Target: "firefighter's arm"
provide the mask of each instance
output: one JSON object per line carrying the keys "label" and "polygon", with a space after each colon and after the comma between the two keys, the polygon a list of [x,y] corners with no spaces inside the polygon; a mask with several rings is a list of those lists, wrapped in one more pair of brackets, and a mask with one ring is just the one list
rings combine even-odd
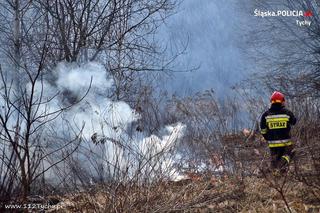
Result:
{"label": "firefighter's arm", "polygon": [[289,111],[289,115],[290,117],[289,121],[291,125],[295,125],[297,121],[296,117],[294,115],[291,111]]}
{"label": "firefighter's arm", "polygon": [[260,131],[262,135],[264,138],[265,139],[266,139],[267,131],[268,131],[267,129],[265,115],[264,113],[261,117],[260,124]]}

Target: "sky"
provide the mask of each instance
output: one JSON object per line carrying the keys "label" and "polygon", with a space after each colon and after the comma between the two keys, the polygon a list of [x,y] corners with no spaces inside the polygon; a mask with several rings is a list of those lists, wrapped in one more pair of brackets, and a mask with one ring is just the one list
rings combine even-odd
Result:
{"label": "sky", "polygon": [[175,63],[175,70],[181,71],[199,67],[199,69],[189,72],[176,72],[167,86],[170,91],[182,95],[213,88],[218,94],[229,90],[229,88],[240,80],[245,79],[249,72],[247,60],[240,45],[245,42],[245,32],[243,29],[243,25],[245,17],[241,10],[241,6],[234,0],[223,1],[213,0],[203,0],[199,1],[191,0],[184,0],[177,9],[177,13],[169,18],[161,30],[159,37],[166,38],[165,40],[176,48],[182,49],[183,44],[188,43],[187,49],[185,50],[184,54],[179,57]]}

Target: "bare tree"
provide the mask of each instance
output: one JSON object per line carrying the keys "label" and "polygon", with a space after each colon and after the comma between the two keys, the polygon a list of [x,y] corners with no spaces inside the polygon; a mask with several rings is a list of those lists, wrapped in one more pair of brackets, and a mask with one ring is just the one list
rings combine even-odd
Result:
{"label": "bare tree", "polygon": [[[29,79],[29,83],[26,88],[18,87],[21,91],[18,95],[12,86],[13,83],[4,77],[4,73],[1,69],[2,85],[1,96],[2,110],[0,114],[1,132],[1,157],[4,161],[4,166],[1,171],[1,175],[6,176],[1,180],[6,183],[1,187],[10,187],[3,191],[5,193],[11,192],[10,186],[22,191],[21,196],[25,202],[27,197],[31,192],[31,186],[33,182],[51,168],[71,155],[77,148],[77,146],[68,154],[56,159],[48,165],[42,168],[43,162],[56,153],[77,142],[81,133],[81,129],[74,137],[71,141],[54,149],[45,148],[44,139],[45,129],[50,122],[54,120],[65,110],[74,105],[71,105],[51,111],[47,107],[56,96],[49,97],[43,93],[43,84],[42,73],[43,69],[42,64],[44,61],[46,51],[44,50],[43,61],[40,62],[38,70],[34,73],[26,69],[23,70]],[[9,179],[6,178],[9,174]],[[14,182],[12,179],[14,176]]]}
{"label": "bare tree", "polygon": [[136,1],[129,0],[87,1],[66,1],[56,0],[54,1],[35,1],[35,6],[41,10],[41,13],[48,16],[46,21],[49,28],[49,34],[51,45],[50,51],[54,62],[64,60],[71,62],[83,62],[97,60],[103,62],[113,78],[115,83],[115,89],[114,94],[116,99],[121,100],[127,95],[129,90],[135,91],[133,85],[144,80],[138,72],[147,72],[151,75],[158,72],[169,70],[168,68],[174,57],[165,59],[164,55],[165,49],[160,46],[154,38],[155,33],[160,25],[172,12],[177,2],[171,0],[151,1],[142,0]]}

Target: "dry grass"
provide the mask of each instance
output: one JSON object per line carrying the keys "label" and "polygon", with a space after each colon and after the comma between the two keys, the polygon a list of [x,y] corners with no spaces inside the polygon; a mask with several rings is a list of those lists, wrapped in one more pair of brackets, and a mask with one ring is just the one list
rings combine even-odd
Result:
{"label": "dry grass", "polygon": [[66,195],[58,198],[61,202],[58,204],[64,207],[59,210],[51,212],[153,212],[197,212],[201,213],[212,212],[249,212],[253,213],[266,212],[290,212],[284,203],[283,195],[287,202],[291,212],[313,213],[320,212],[320,192],[318,172],[306,151],[298,150],[295,164],[292,164],[290,171],[286,177],[275,177],[270,174],[263,175],[255,173],[265,164],[261,163],[263,157],[266,162],[269,158],[265,156],[266,152],[263,145],[259,143],[255,143],[251,146],[256,149],[261,153],[255,155],[252,148],[242,147],[237,146],[235,151],[230,152],[234,154],[235,161],[242,165],[232,174],[227,174],[216,177],[210,177],[196,178],[193,180],[186,180],[178,182],[162,181],[152,184],[142,184],[138,185],[134,183],[101,185],[86,191]]}
{"label": "dry grass", "polygon": [[[285,205],[280,195],[270,184],[265,178],[247,177],[242,181],[236,178],[230,178],[222,180],[217,180],[213,186],[210,182],[201,181],[179,184],[181,183],[161,183],[151,186],[132,186],[128,187],[122,186],[116,190],[111,186],[105,186],[95,189],[90,192],[83,192],[71,195],[67,195],[58,199],[61,199],[60,205],[64,207],[57,212],[200,212],[198,213],[210,212],[287,212]],[[316,198],[304,184],[295,180],[293,176],[289,176],[285,184],[285,195],[292,212],[320,212],[320,203]],[[272,177],[266,177],[274,184],[281,184],[282,179],[278,180]]]}

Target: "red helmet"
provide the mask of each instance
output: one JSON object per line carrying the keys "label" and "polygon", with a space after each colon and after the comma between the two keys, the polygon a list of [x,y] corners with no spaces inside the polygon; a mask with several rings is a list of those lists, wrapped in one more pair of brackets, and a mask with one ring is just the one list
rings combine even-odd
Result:
{"label": "red helmet", "polygon": [[284,95],[280,92],[276,91],[274,92],[272,93],[274,94],[272,94],[270,99],[271,103],[284,103],[285,101]]}

